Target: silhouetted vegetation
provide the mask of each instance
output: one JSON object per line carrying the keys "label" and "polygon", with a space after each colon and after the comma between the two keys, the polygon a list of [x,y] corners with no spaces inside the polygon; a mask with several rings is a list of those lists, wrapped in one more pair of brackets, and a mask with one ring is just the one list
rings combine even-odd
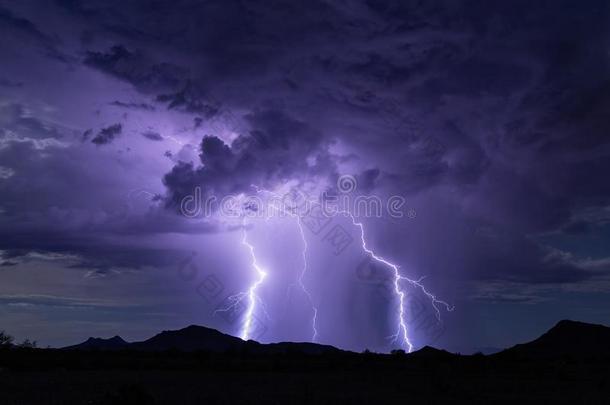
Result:
{"label": "silhouetted vegetation", "polygon": [[37,341],[30,341],[29,339],[25,339],[21,344],[14,345],[14,338],[8,334],[4,331],[0,331],[0,348],[10,348],[15,347],[27,349],[32,349],[37,347]]}
{"label": "silhouetted vegetation", "polygon": [[18,347],[28,349],[32,349],[37,347],[37,342],[35,341],[30,341],[29,339],[25,339],[23,342],[18,345]]}
{"label": "silhouetted vegetation", "polygon": [[0,331],[0,348],[5,348],[11,346],[13,341],[13,337],[5,333],[5,331]]}

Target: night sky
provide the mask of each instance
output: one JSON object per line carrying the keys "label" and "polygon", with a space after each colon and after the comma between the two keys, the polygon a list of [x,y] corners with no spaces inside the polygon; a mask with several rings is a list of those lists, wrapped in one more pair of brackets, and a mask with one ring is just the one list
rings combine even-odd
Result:
{"label": "night sky", "polygon": [[[402,345],[393,339],[399,308],[389,267],[374,261],[361,247],[359,229],[343,214],[314,225],[303,218],[306,253],[295,217],[246,220],[226,217],[216,209],[208,215],[184,216],[180,204],[201,189],[201,198],[257,195],[255,186],[276,193],[298,190],[312,197],[341,195],[338,178],[356,180],[349,197],[404,198],[401,214],[361,217],[368,247],[452,307],[440,306],[441,322],[421,288],[403,283],[405,318],[415,348],[428,345],[466,352],[529,341],[563,318],[610,325],[610,6],[607,1],[281,1],[185,0],[163,1],[75,0],[0,2],[0,330],[56,347],[76,343],[91,336],[145,339],[161,331],[199,323],[239,337],[249,300],[222,312],[257,280],[244,234],[268,275],[258,289],[251,337],[263,342],[311,340],[312,306],[318,309],[316,342],[353,350],[389,351]],[[333,244],[332,232],[343,232],[344,246]]]}

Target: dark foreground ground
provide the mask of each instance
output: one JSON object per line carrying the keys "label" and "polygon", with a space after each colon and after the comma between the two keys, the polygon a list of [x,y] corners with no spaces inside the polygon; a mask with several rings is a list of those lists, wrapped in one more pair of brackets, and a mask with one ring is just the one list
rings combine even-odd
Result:
{"label": "dark foreground ground", "polygon": [[0,403],[5,404],[281,404],[304,404],[507,403],[579,403],[601,404],[610,402],[610,359],[606,357],[578,359],[568,357],[540,359],[510,358],[503,356],[459,356],[440,353],[380,355],[347,353],[315,355],[290,354],[274,355],[183,353],[176,352],[148,353],[127,351],[113,352],[70,352],[58,350],[21,350],[0,351]]}

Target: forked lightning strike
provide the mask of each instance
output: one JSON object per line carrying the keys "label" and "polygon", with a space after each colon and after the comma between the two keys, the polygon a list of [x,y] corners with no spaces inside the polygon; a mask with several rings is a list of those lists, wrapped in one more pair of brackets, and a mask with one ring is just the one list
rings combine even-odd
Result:
{"label": "forked lightning strike", "polygon": [[247,231],[245,225],[245,221],[244,219],[243,230],[242,244],[248,248],[252,259],[251,265],[256,271],[258,278],[250,287],[247,293],[248,299],[249,300],[247,309],[245,315],[245,319],[242,331],[240,337],[244,340],[248,340],[250,336],[250,329],[252,324],[252,320],[256,308],[256,304],[259,299],[256,293],[257,289],[263,282],[267,275],[267,272],[262,269],[258,264],[256,258],[254,246],[247,241]]}
{"label": "forked lightning strike", "polygon": [[[241,340],[249,340],[254,316],[256,309],[256,305],[260,300],[256,292],[259,287],[267,276],[267,272],[262,268],[259,265],[257,261],[254,247],[248,240],[247,235],[247,229],[244,216],[242,223],[242,237],[241,242],[249,251],[251,258],[251,265],[257,274],[257,278],[247,291],[231,296],[228,298],[231,304],[224,308],[218,309],[213,313],[230,311],[234,309],[246,298],[248,298],[248,304],[244,316],[245,318],[240,335]],[[263,306],[264,311],[266,315],[266,311]]]}
{"label": "forked lightning strike", "polygon": [[[414,346],[409,335],[407,323],[405,319],[406,315],[405,302],[406,292],[401,286],[401,282],[406,282],[417,288],[430,299],[431,304],[435,311],[437,320],[441,323],[441,317],[439,305],[444,307],[449,312],[453,311],[454,307],[439,299],[428,291],[422,283],[423,277],[417,280],[411,279],[400,274],[399,266],[378,255],[367,246],[363,222],[358,222],[352,213],[345,210],[335,212],[348,216],[351,220],[353,225],[359,228],[362,250],[374,260],[391,270],[393,274],[394,293],[399,303],[398,323],[396,332],[392,337],[394,342],[400,338],[404,348],[411,352]],[[248,248],[252,259],[251,265],[257,274],[257,278],[247,291],[231,297],[233,303],[228,307],[219,311],[228,310],[239,303],[245,298],[248,297],[248,305],[245,315],[245,319],[241,333],[241,339],[249,340],[252,320],[256,310],[256,304],[260,300],[256,293],[258,288],[267,276],[267,272],[260,267],[256,259],[254,246],[248,242],[244,217],[242,244]],[[312,341],[316,340],[318,334],[316,323],[318,310],[315,306],[311,295],[305,286],[303,279],[308,269],[307,260],[307,253],[308,245],[300,215],[280,207],[273,205],[276,210],[295,218],[303,244],[302,256],[303,260],[303,268],[298,279],[299,285],[309,301],[313,311],[312,324],[313,334]],[[257,193],[266,193],[275,197],[280,197],[276,193],[261,189],[257,186],[253,186]],[[318,202],[309,199],[309,203],[318,204]]]}
{"label": "forked lightning strike", "polygon": [[[313,313],[311,322],[312,332],[312,342],[316,341],[318,333],[316,324],[318,309],[314,304],[312,296],[306,287],[303,280],[307,272],[308,268],[307,256],[308,246],[303,227],[300,215],[273,204],[272,207],[279,212],[283,214],[288,215],[296,219],[296,222],[303,245],[302,253],[303,267],[298,278],[298,282],[299,286],[307,298]],[[268,190],[262,189],[255,185],[252,186],[258,194],[265,193],[277,198],[281,197],[277,194]]]}
{"label": "forked lightning strike", "polygon": [[398,298],[399,302],[399,311],[397,331],[393,336],[395,342],[400,337],[402,337],[402,341],[409,353],[413,351],[413,344],[410,339],[405,319],[405,309],[404,304],[406,292],[402,289],[400,285],[403,280],[419,288],[431,301],[432,305],[436,312],[437,320],[441,321],[440,311],[437,304],[444,306],[447,311],[453,311],[454,307],[443,301],[438,299],[432,294],[427,291],[421,281],[423,277],[418,280],[413,280],[401,275],[399,271],[399,267],[380,256],[376,255],[374,251],[367,247],[365,238],[364,225],[360,222],[356,221],[355,217],[348,211],[341,211],[339,212],[350,217],[352,223],[360,229],[360,237],[363,251],[367,253],[371,258],[391,269],[392,269],[394,277],[394,288],[395,294]]}
{"label": "forked lightning strike", "polygon": [[313,333],[312,342],[316,341],[318,332],[316,327],[317,315],[318,310],[314,303],[311,295],[305,286],[303,279],[307,271],[307,256],[306,258],[307,250],[307,243],[301,221],[301,217],[297,216],[297,222],[302,239],[304,248],[303,249],[302,254],[304,266],[298,280],[300,286],[302,290],[308,298],[310,304],[313,312],[312,321],[312,325]]}

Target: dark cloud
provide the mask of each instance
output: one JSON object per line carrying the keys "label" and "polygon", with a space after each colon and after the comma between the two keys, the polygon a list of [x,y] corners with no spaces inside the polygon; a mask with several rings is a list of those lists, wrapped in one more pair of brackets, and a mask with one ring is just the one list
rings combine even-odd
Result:
{"label": "dark cloud", "polygon": [[137,269],[168,264],[174,260],[174,252],[166,246],[148,245],[141,243],[152,235],[177,233],[192,234],[218,232],[212,224],[188,221],[161,207],[162,203],[154,192],[141,188],[140,180],[122,175],[125,169],[111,165],[113,153],[104,149],[90,148],[78,141],[71,145],[38,145],[36,139],[5,142],[0,149],[0,165],[14,170],[15,174],[5,179],[0,179],[0,193],[3,197],[0,203],[0,263],[18,263],[43,257],[67,261],[70,266],[87,270]]}
{"label": "dark cloud", "polygon": [[149,111],[155,111],[155,107],[152,105],[145,103],[125,102],[119,101],[118,100],[110,103],[110,105],[111,105],[128,109],[142,110]]}
{"label": "dark cloud", "polygon": [[169,110],[174,109],[184,111],[190,113],[195,113],[202,114],[207,119],[214,117],[219,111],[219,107],[205,101],[204,95],[193,86],[189,84],[181,90],[175,93],[167,94],[161,94],[157,96],[156,101],[163,103],[167,103],[167,107]]}
{"label": "dark cloud", "polygon": [[359,175],[356,179],[359,192],[368,193],[376,189],[376,182],[378,181],[380,174],[380,170],[376,168],[374,169],[370,169],[366,170]]}
{"label": "dark cloud", "polygon": [[162,141],[164,138],[157,132],[151,131],[147,131],[142,133],[142,136],[152,141]]}
{"label": "dark cloud", "polygon": [[[537,5],[518,4],[528,9],[528,19],[522,20],[516,12],[496,3],[473,11],[471,2],[463,8],[440,5],[403,5],[398,2],[374,2],[349,15],[335,15],[310,36],[300,37],[299,55],[291,55],[293,64],[265,90],[281,99],[282,106],[309,105],[314,117],[303,121],[319,134],[323,148],[334,138],[353,145],[363,171],[359,178],[365,192],[385,185],[414,195],[444,186],[468,203],[465,209],[476,218],[515,233],[555,231],[568,223],[573,215],[591,204],[602,206],[610,201],[610,194],[603,176],[607,159],[594,156],[596,149],[605,156],[609,143],[602,111],[607,110],[605,84],[608,80],[604,40],[606,8],[600,1],[577,17],[562,10],[573,5],[568,1],[550,9]],[[309,177],[312,173],[307,167],[285,162],[298,161],[305,153],[274,158],[272,151],[293,148],[299,141],[289,135],[299,131],[286,123],[282,116],[257,112],[245,116],[248,128],[230,147],[215,139],[202,142],[201,169],[181,162],[164,178],[173,202],[179,193],[188,193],[194,185],[241,190],[250,182],[280,182],[282,176],[273,175],[275,166],[288,165],[284,179]],[[516,262],[496,249],[488,260],[483,253],[474,266],[495,271],[481,271],[477,277],[491,276],[530,282],[577,282],[591,275],[569,263],[544,262],[545,249],[534,242],[522,242],[523,253]],[[234,80],[244,88],[256,88],[255,81],[268,78],[256,68],[272,62],[284,67],[285,59],[262,46],[252,48],[241,69],[247,69],[252,79],[243,78],[238,68],[215,75],[220,80]],[[265,29],[254,25],[232,33],[237,37],[258,38],[258,44],[280,47],[296,39],[291,29],[279,24],[277,36],[265,36]],[[355,32],[370,34],[343,44],[342,18],[352,21]],[[211,47],[206,56],[213,60],[232,61],[234,56]],[[260,11],[268,19],[276,19],[291,7]],[[364,21],[375,21],[374,15],[384,16],[384,30],[376,31]],[[295,27],[311,24],[307,13],[297,13]],[[263,116],[271,130],[261,130],[257,120]],[[316,34],[328,40],[323,48],[314,41]],[[318,92],[309,92],[302,85],[313,82]],[[269,97],[262,96],[247,100],[264,104]],[[578,27],[574,36],[564,31],[565,26]],[[332,115],[345,117],[345,125],[337,124]],[[592,24],[584,26],[578,21],[584,14]],[[195,128],[201,127],[206,120],[195,118]],[[480,22],[499,20],[497,25]],[[337,171],[331,163],[329,172]]]}
{"label": "dark cloud", "polygon": [[[368,223],[372,244],[394,259],[414,264],[400,269],[431,275],[431,283],[463,281],[543,288],[594,284],[607,270],[593,269],[567,251],[579,249],[567,242],[559,248],[543,236],[584,238],[608,225],[610,154],[609,122],[610,92],[608,3],[604,1],[510,2],[440,1],[414,2],[375,0],[339,4],[325,1],[296,2],[190,1],[142,3],[113,0],[62,0],[50,5],[0,10],[2,42],[15,55],[30,48],[47,53],[69,44],[74,55],[81,55],[84,66],[59,78],[67,94],[50,96],[52,85],[37,82],[49,65],[21,76],[0,66],[0,85],[6,92],[23,94],[0,104],[0,156],[5,175],[0,179],[2,246],[7,252],[25,252],[3,262],[20,262],[30,252],[68,252],[80,258],[72,266],[106,272],[118,267],[137,267],[165,263],[163,258],[145,250],[111,252],[123,235],[150,236],[167,233],[186,234],[218,231],[208,223],[199,227],[157,206],[162,191],[165,204],[173,209],[199,185],[207,196],[251,191],[251,184],[272,188],[288,180],[331,185],[340,173],[355,175],[360,193],[401,194],[417,209],[417,218],[393,224]],[[54,123],[66,123],[85,139],[99,145],[110,143],[125,129],[157,142],[168,134],[165,144],[142,143],[140,138],[124,139],[130,158],[109,148],[90,148],[73,140]],[[479,303],[519,304],[541,302],[543,293],[489,291],[475,298]],[[142,212],[126,214],[119,200],[143,184],[158,184],[161,176],[165,187],[149,193]],[[160,144],[173,166],[159,154]],[[93,83],[91,93],[78,87]],[[23,70],[36,68],[29,60]],[[9,45],[16,40],[19,52]],[[80,109],[67,111],[66,104]]]}
{"label": "dark cloud", "polygon": [[[187,163],[180,163],[165,178],[171,200],[195,184],[206,183],[210,188],[241,189],[250,182],[271,182],[295,176],[320,175],[323,167],[333,173],[340,157],[329,158],[327,147],[333,142],[350,145],[350,155],[365,189],[391,187],[413,195],[446,186],[470,204],[466,208],[480,219],[525,232],[539,232],[562,228],[575,213],[591,204],[603,206],[610,196],[601,173],[606,169],[604,156],[592,156],[608,147],[606,119],[608,71],[606,61],[607,5],[600,1],[585,9],[565,0],[551,7],[519,1],[510,7],[495,2],[478,7],[466,0],[460,6],[434,2],[420,4],[391,1],[372,1],[341,8],[315,1],[305,7],[288,3],[271,6],[230,1],[215,5],[189,3],[144,5],[136,3],[61,2],[61,6],[85,21],[89,31],[96,33],[88,45],[100,47],[87,52],[83,63],[129,83],[168,107],[192,115],[195,129],[203,128],[224,109],[245,110],[243,127],[227,151],[206,140],[202,160],[189,168]],[[295,121],[307,126],[309,149],[293,134],[302,132]],[[309,168],[303,160],[317,153],[318,167]],[[116,102],[116,106],[135,109],[145,105]],[[110,39],[104,43],[97,40],[105,35]],[[528,10],[526,19],[519,10]],[[107,42],[119,44],[108,48]]]}
{"label": "dark cloud", "polygon": [[44,34],[28,19],[17,16],[11,11],[3,7],[0,7],[0,21],[4,22],[3,26],[12,28],[19,31],[24,33],[38,40],[46,42],[51,40]]}
{"label": "dark cloud", "polygon": [[229,146],[216,136],[203,137],[200,148],[200,166],[195,166],[191,163],[179,162],[164,178],[164,183],[168,189],[168,205],[178,204],[185,195],[190,195],[196,186],[201,186],[206,193],[221,196],[232,193],[249,192],[252,184],[263,187],[276,185],[291,180],[304,180],[302,174],[305,173],[312,178],[319,176],[325,179],[336,174],[334,165],[329,157],[327,149],[327,140],[318,132],[305,123],[297,120],[279,110],[266,110],[250,114],[246,118],[251,127],[249,134],[240,136]]}
{"label": "dark cloud", "polygon": [[97,134],[91,141],[93,143],[97,145],[103,145],[111,143],[112,141],[122,133],[122,124],[118,123],[101,129]]}
{"label": "dark cloud", "polygon": [[5,38],[12,38],[14,41],[16,36],[26,41],[29,41],[42,48],[48,56],[59,60],[66,61],[66,56],[57,49],[58,40],[44,33],[30,20],[17,15],[9,9],[0,6],[0,34]]}
{"label": "dark cloud", "polygon": [[137,88],[143,91],[170,89],[174,88],[184,81],[185,72],[184,69],[170,63],[156,63],[151,60],[142,53],[135,51],[131,51],[120,45],[115,45],[107,52],[88,51],[83,63],[97,69],[105,73],[115,76],[132,84]]}

